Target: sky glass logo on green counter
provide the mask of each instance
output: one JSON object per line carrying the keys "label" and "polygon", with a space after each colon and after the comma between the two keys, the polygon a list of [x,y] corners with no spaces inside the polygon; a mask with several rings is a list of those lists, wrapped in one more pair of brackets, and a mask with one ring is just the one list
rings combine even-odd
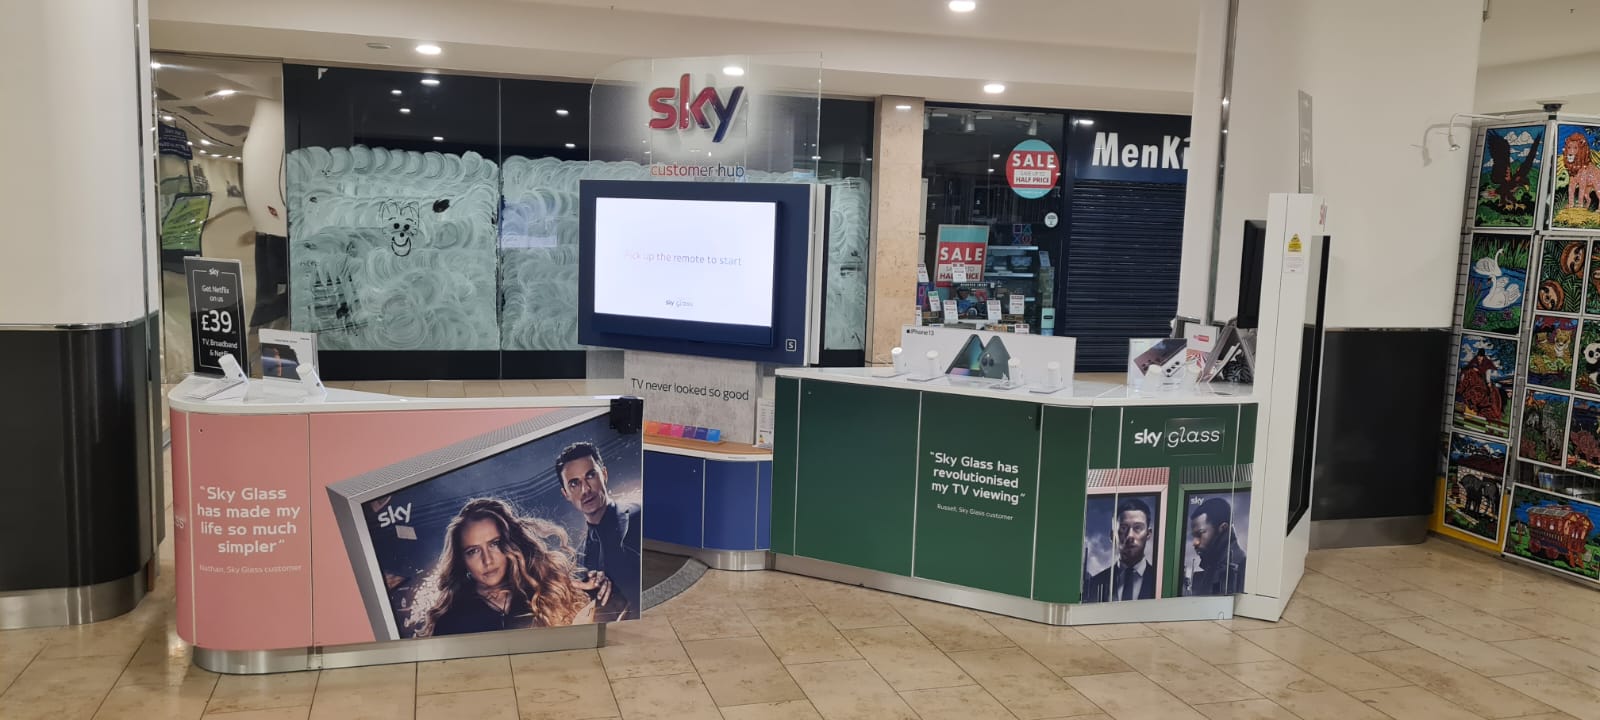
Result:
{"label": "sky glass logo on green counter", "polygon": [[1175,418],[1168,420],[1163,429],[1147,429],[1137,432],[1133,438],[1134,445],[1164,449],[1175,455],[1190,455],[1211,453],[1220,448],[1225,438],[1224,422],[1214,418]]}

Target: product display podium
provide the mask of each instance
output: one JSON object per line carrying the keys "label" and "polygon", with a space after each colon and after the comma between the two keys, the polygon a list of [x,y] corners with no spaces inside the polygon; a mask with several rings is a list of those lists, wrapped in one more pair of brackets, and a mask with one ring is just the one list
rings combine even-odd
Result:
{"label": "product display podium", "polygon": [[646,436],[644,468],[651,479],[644,501],[652,513],[652,520],[644,530],[649,549],[694,558],[718,570],[758,570],[767,568],[771,534],[772,450],[733,443],[716,444],[668,437]]}
{"label": "product display podium", "polygon": [[1109,383],[1075,382],[1053,393],[998,389],[958,378],[913,382],[878,369],[785,369],[778,372],[771,536],[776,568],[1055,625],[1231,618],[1251,551],[1250,522],[1258,407],[1250,386],[1202,385],[1148,393]]}
{"label": "product display podium", "polygon": [[[192,398],[204,379],[190,378],[171,392],[177,622],[179,636],[194,645],[195,664],[212,671],[259,673],[594,647],[603,643],[605,621],[637,617],[641,604],[638,534],[621,531],[622,547],[606,545],[601,559],[591,546],[612,520],[608,502],[636,507],[643,495],[639,400],[585,397],[415,399],[333,389],[322,399]],[[540,603],[532,609],[510,602],[496,613],[479,607],[472,583],[510,572],[508,560],[514,553],[554,568],[540,579],[544,597],[556,597],[552,578],[571,579],[565,604]],[[609,602],[600,604],[578,584],[600,569],[613,583]],[[595,507],[607,518],[596,527],[584,524]],[[498,527],[495,540],[473,534],[481,527]],[[598,478],[600,491],[568,490]]]}

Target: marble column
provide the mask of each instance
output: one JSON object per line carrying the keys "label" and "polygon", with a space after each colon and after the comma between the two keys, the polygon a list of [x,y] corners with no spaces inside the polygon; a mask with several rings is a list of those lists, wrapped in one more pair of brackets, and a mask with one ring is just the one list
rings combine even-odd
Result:
{"label": "marble column", "polygon": [[918,262],[920,221],[925,212],[921,191],[924,100],[918,98],[883,96],[878,98],[874,140],[874,172],[872,189],[870,278],[866,358],[871,365],[889,363],[891,350],[898,345],[901,327],[911,321],[916,305],[916,270]]}

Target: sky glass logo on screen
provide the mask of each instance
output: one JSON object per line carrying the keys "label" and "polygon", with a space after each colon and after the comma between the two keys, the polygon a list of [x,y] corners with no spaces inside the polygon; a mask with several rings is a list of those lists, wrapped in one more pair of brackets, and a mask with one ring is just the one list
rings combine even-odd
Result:
{"label": "sky glass logo on screen", "polygon": [[[691,76],[685,72],[680,78],[678,87],[662,87],[652,90],[648,96],[649,107],[654,115],[649,122],[650,128],[660,130],[671,129],[688,130],[691,126],[691,121],[701,129],[712,129],[711,117],[715,117],[717,122],[713,142],[722,142],[732,124],[744,93],[744,86],[735,86],[729,94],[726,103],[715,87],[707,86],[691,97]],[[708,105],[711,115],[707,115]]]}

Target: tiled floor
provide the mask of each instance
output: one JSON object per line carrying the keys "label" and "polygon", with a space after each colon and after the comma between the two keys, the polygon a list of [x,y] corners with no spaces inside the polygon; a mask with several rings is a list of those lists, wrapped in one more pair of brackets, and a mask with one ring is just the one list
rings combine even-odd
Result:
{"label": "tiled floor", "polygon": [[[699,584],[633,623],[612,626],[604,649],[250,677],[219,676],[196,669],[174,631],[170,542],[158,591],[128,616],[86,627],[0,632],[0,719],[85,718],[362,719],[442,718],[555,720],[724,718],[728,720],[1074,718],[1411,720],[1600,718],[1600,593],[1439,540],[1424,545],[1314,552],[1305,579],[1280,624],[1250,620],[1058,628],[781,573],[709,572]],[[414,394],[468,393],[475,383],[386,383],[358,388]],[[564,392],[607,392],[574,385]]]}

